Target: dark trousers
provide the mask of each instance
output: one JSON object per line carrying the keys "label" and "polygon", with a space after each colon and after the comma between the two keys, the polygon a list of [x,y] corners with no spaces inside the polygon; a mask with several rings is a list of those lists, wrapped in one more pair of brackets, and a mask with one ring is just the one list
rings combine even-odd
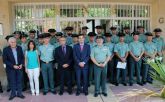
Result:
{"label": "dark trousers", "polygon": [[58,65],[56,64],[58,63],[54,63],[54,67],[53,65],[54,69],[53,67],[54,74],[54,78],[55,84],[56,87],[60,85],[60,69]]}
{"label": "dark trousers", "polygon": [[[48,92],[49,90],[50,89],[50,91],[55,91],[54,84],[54,74],[53,67],[53,63],[51,62],[47,64],[43,62],[41,62],[41,66],[42,70],[41,68],[43,78],[44,86],[44,92]],[[49,87],[50,85],[50,88]]]}
{"label": "dark trousers", "polygon": [[115,72],[114,68],[115,70],[114,65],[114,59],[112,59],[112,60],[108,62],[107,76],[107,77],[111,83],[115,83]]}
{"label": "dark trousers", "polygon": [[153,79],[152,79],[150,75],[150,71],[154,71],[153,70],[150,65],[149,65],[145,63],[144,62],[144,66],[142,74],[142,81],[144,82],[148,81],[152,82]]}
{"label": "dark trousers", "polygon": [[25,73],[25,68],[23,68],[23,72],[22,83],[22,88],[24,89],[25,88],[26,90],[27,86],[29,79],[26,72]]}
{"label": "dark trousers", "polygon": [[7,90],[12,88],[10,88],[10,82],[9,77],[10,73],[9,75],[9,69],[7,68],[4,70],[6,71],[7,81]]}
{"label": "dark trousers", "polygon": [[[76,70],[76,75],[77,87],[77,91],[81,91],[81,84],[84,84],[82,85],[83,87],[83,92],[88,92],[88,69],[86,68],[81,68],[83,69],[78,68],[74,69]],[[82,75],[82,78],[81,77]],[[82,80],[82,83],[81,81]]]}
{"label": "dark trousers", "polygon": [[98,93],[96,94],[100,93],[100,88],[101,86],[102,92],[107,93],[106,81],[107,79],[107,66],[106,66],[103,68],[100,67],[96,65],[94,65],[94,77],[95,83],[94,81],[95,85],[95,93]]}
{"label": "dark trousers", "polygon": [[[133,83],[134,79],[134,72],[136,72],[137,80],[137,82],[139,82],[140,84],[141,80],[141,76],[140,73],[141,73],[142,59],[140,59],[137,63],[131,56],[130,58],[130,64],[129,77],[129,83]],[[134,70],[136,69],[136,71]]]}
{"label": "dark trousers", "polygon": [[11,92],[11,96],[20,95],[22,95],[22,70],[16,69],[18,70],[14,69],[9,69],[9,75],[10,73],[9,77],[10,83]]}
{"label": "dark trousers", "polygon": [[[120,76],[122,73],[122,83],[128,83],[126,82],[127,72],[127,66],[125,69],[117,68],[116,69],[117,72],[116,75],[117,73],[116,78],[116,83],[119,83],[120,81]],[[119,58],[118,61],[120,61]]]}
{"label": "dark trousers", "polygon": [[92,83],[94,83],[94,64],[90,59],[89,64],[89,79],[88,82],[89,80],[89,85]]}
{"label": "dark trousers", "polygon": [[[60,91],[63,92],[64,90],[64,86],[65,82],[66,82],[68,89],[68,91],[72,91],[72,87],[71,78],[71,70],[65,69],[59,69],[60,75]],[[66,79],[66,80],[65,81],[65,79]]]}
{"label": "dark trousers", "polygon": [[0,80],[0,91],[2,91],[2,85]]}

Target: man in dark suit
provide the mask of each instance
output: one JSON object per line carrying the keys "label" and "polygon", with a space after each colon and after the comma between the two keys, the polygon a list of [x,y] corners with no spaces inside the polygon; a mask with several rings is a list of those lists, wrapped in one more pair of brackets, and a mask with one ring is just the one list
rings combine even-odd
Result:
{"label": "man in dark suit", "polygon": [[[1,84],[1,80],[0,82],[0,93],[3,93],[2,85]],[[2,52],[0,48],[0,56],[2,56]]]}
{"label": "man in dark suit", "polygon": [[66,44],[66,38],[65,36],[61,36],[61,38],[59,40],[60,46],[55,49],[55,55],[54,55],[56,62],[57,62],[60,74],[60,90],[59,95],[63,95],[64,89],[65,79],[64,81],[65,77],[67,80],[66,80],[68,88],[68,92],[70,96],[72,94],[72,90],[71,75],[71,69],[73,66],[72,67],[73,58],[73,54],[72,47],[71,47],[67,45]]}
{"label": "man in dark suit", "polygon": [[88,63],[90,56],[90,46],[88,44],[84,43],[85,37],[84,39],[84,35],[80,34],[78,37],[79,43],[75,45],[74,44],[73,50],[73,54],[75,66],[76,75],[77,83],[77,89],[76,96],[79,96],[81,91],[81,75],[83,78],[82,77],[83,81],[82,79],[83,83],[82,81],[83,87],[83,91],[85,95],[88,95]]}
{"label": "man in dark suit", "polygon": [[9,98],[9,100],[11,100],[15,98],[16,96],[23,99],[26,97],[24,95],[23,97],[22,90],[22,67],[24,63],[24,57],[22,49],[20,46],[17,46],[16,39],[14,37],[10,37],[8,43],[9,41],[9,46],[4,48],[3,51],[3,61],[5,65],[6,63],[6,67],[8,70],[9,74],[10,86],[11,90],[11,94]]}

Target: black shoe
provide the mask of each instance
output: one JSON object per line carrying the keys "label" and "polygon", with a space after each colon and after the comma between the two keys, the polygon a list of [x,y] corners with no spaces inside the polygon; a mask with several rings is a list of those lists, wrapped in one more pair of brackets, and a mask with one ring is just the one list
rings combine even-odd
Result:
{"label": "black shoe", "polygon": [[26,98],[25,97],[24,95],[18,95],[16,96],[22,99]]}
{"label": "black shoe", "polygon": [[59,93],[60,96],[64,94],[63,93],[61,90]]}
{"label": "black shoe", "polygon": [[98,97],[98,93],[96,93],[95,92],[94,97]]}
{"label": "black shoe", "polygon": [[133,86],[133,83],[129,83],[129,86]]}
{"label": "black shoe", "polygon": [[13,100],[16,96],[11,96],[10,95],[9,100]]}
{"label": "black shoe", "polygon": [[120,85],[118,84],[120,83],[115,83],[116,86]]}
{"label": "black shoe", "polygon": [[80,94],[80,92],[76,92],[76,96],[79,96]]}
{"label": "black shoe", "polygon": [[138,85],[143,86],[143,83],[139,82],[137,82]]}
{"label": "black shoe", "polygon": [[48,92],[43,92],[43,95],[46,95],[47,93]]}
{"label": "black shoe", "polygon": [[143,81],[143,85],[147,84],[146,83],[146,81]]}
{"label": "black shoe", "polygon": [[7,92],[10,92],[11,90],[12,89],[7,89]]}
{"label": "black shoe", "polygon": [[103,94],[103,96],[107,97],[107,93],[103,93],[105,92],[101,93]]}
{"label": "black shoe", "polygon": [[146,81],[151,84],[154,82],[150,81]]}
{"label": "black shoe", "polygon": [[3,93],[3,91],[4,90],[0,89],[0,93]]}
{"label": "black shoe", "polygon": [[121,83],[125,86],[127,86],[127,84],[125,83]]}
{"label": "black shoe", "polygon": [[55,95],[56,93],[57,95],[56,91],[51,91],[51,93]]}
{"label": "black shoe", "polygon": [[115,82],[111,82],[111,84],[116,85],[116,83]]}
{"label": "black shoe", "polygon": [[22,91],[26,91],[27,89],[28,88],[23,88]]}
{"label": "black shoe", "polygon": [[72,95],[72,91],[71,90],[67,92],[69,93],[67,94]]}
{"label": "black shoe", "polygon": [[89,95],[88,94],[88,92],[84,92],[85,96]]}

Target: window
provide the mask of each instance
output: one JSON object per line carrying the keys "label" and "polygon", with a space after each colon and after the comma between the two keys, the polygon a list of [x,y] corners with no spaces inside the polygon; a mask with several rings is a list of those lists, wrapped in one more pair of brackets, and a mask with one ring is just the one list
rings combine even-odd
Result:
{"label": "window", "polygon": [[[79,32],[81,31],[81,27],[88,24],[87,20],[91,19],[96,20],[100,20],[100,25],[105,25],[107,32],[111,26],[116,26],[121,31],[124,26],[128,26],[133,30],[131,31],[136,30],[136,26],[140,25],[144,26],[146,30],[150,31],[151,19],[151,12],[150,14],[151,9],[151,5],[149,4],[140,4],[132,3],[134,4],[120,3],[110,3],[112,2],[106,3],[93,2],[75,3],[63,3],[57,2],[59,3],[50,3],[46,4],[42,3],[37,4],[37,3],[30,4],[22,3],[14,4],[14,12],[14,30],[21,30],[27,32],[31,29],[35,29],[40,31],[41,32],[47,31],[50,28],[55,28],[61,31],[67,26],[71,26],[75,27],[74,31],[78,33]],[[104,21],[106,22],[102,22],[102,20]]]}

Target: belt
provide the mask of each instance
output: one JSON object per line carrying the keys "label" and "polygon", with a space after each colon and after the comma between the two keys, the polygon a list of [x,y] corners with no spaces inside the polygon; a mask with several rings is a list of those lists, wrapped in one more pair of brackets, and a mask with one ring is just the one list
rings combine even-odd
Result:
{"label": "belt", "polygon": [[104,62],[100,62],[97,64],[104,64]]}
{"label": "belt", "polygon": [[48,64],[53,62],[54,61],[50,61],[46,62],[41,60],[42,63]]}
{"label": "belt", "polygon": [[134,56],[138,58],[141,56]]}

